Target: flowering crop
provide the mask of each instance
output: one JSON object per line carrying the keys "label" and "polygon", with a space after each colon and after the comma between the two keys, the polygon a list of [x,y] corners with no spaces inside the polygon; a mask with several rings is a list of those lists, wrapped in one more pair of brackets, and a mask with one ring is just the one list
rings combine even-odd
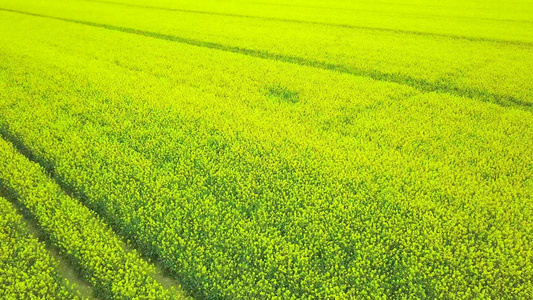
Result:
{"label": "flowering crop", "polygon": [[[530,15],[517,20],[499,20],[503,17],[517,18],[519,3],[508,4],[496,9],[479,7],[476,16],[450,16],[450,11],[441,12],[441,17],[422,11],[411,12],[411,15],[397,11],[383,11],[375,7],[340,9],[334,5],[324,8],[324,3],[320,3],[319,8],[302,10],[297,8],[271,9],[269,17],[261,16],[262,8],[246,9],[246,5],[233,5],[227,0],[218,5],[204,1],[203,8],[174,9],[192,4],[163,0],[150,1],[150,5],[138,3],[146,1],[81,1],[3,0],[2,8],[47,18],[58,18],[65,22],[81,23],[86,25],[216,49],[348,73],[412,86],[425,91],[438,91],[500,103],[533,106],[533,20]],[[217,6],[228,6],[220,13],[209,13]],[[501,12],[499,16],[490,15],[491,10]],[[461,12],[467,8],[447,8]]]}
{"label": "flowering crop", "polygon": [[0,196],[0,297],[7,300],[16,299],[80,299],[79,295],[75,292],[74,288],[70,286],[67,280],[61,278],[56,270],[58,264],[48,253],[36,238],[32,236],[13,206],[5,199]]}
{"label": "flowering crop", "polygon": [[[141,297],[145,299],[172,299],[170,292],[163,289],[151,276],[155,271],[134,252],[126,251],[119,238],[101,223],[97,217],[85,207],[64,193],[52,180],[47,177],[39,165],[33,163],[19,153],[7,142],[0,140],[0,181],[13,197],[18,199],[32,213],[39,224],[48,235],[53,245],[59,249],[67,258],[75,263],[86,278],[97,290],[97,294],[105,298],[122,299],[130,299],[134,297]],[[69,299],[68,293],[56,286],[54,290],[49,291],[43,286],[44,296],[56,293],[58,297]],[[28,292],[34,289],[40,289],[38,277],[36,282],[25,282]],[[6,270],[0,278],[5,280],[11,272],[24,271],[15,267]],[[7,243],[8,254],[19,252],[17,248],[11,249]],[[15,287],[15,291],[21,289],[25,289],[24,282]],[[50,271],[45,269],[40,272],[41,276],[45,277]],[[24,240],[20,240],[20,246],[23,251]],[[8,296],[15,295],[8,291]]]}
{"label": "flowering crop", "polygon": [[[91,217],[103,233],[98,241],[127,239],[145,256],[158,261],[196,297],[212,299],[490,298],[526,298],[533,293],[533,180],[533,129],[529,38],[520,24],[510,25],[508,42],[497,42],[501,34],[488,30],[468,39],[446,37],[450,32],[424,36],[405,32],[407,23],[383,34],[326,25],[256,19],[256,30],[243,18],[214,21],[215,15],[171,19],[175,11],[139,7],[140,1],[128,8],[90,1],[28,2],[27,8],[8,0],[0,13],[0,134],[38,164],[32,163],[13,150],[4,151],[4,163],[3,182],[23,196],[20,201],[39,217],[34,191],[46,190],[51,204],[54,194],[80,211],[77,223]],[[120,281],[123,264],[115,261],[92,284],[115,283],[128,288],[129,282]],[[87,270],[92,270],[93,253],[124,255],[120,247],[87,249]],[[27,172],[40,181],[38,187],[21,183]],[[157,10],[164,21],[156,23],[140,15],[153,16]],[[148,267],[136,255],[132,259],[142,272]],[[219,5],[226,15],[252,12],[238,11]],[[63,248],[67,251],[77,246],[66,238]],[[365,55],[361,62],[354,62],[349,53]],[[452,28],[458,34],[468,35],[463,27]],[[131,285],[142,289],[136,274]],[[54,183],[43,173],[43,169],[58,182]],[[86,231],[81,236],[98,238]],[[72,193],[66,197],[60,186]]]}

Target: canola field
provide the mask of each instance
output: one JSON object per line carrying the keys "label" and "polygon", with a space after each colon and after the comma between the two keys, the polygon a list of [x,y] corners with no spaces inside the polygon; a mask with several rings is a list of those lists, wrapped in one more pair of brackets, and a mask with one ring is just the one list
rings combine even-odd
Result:
{"label": "canola field", "polygon": [[0,0],[0,299],[531,299],[533,294],[533,3],[529,0],[487,1],[349,0]]}

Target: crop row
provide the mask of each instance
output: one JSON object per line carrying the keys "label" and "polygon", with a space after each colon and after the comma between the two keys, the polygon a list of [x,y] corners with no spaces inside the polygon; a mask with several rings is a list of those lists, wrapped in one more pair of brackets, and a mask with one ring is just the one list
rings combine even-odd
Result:
{"label": "crop row", "polygon": [[6,91],[1,97],[1,130],[27,147],[48,170],[53,170],[60,181],[69,186],[122,235],[134,241],[142,253],[158,258],[185,284],[203,296],[235,298],[348,298],[357,296],[382,297],[524,297],[532,293],[531,244],[532,148],[533,121],[529,112],[436,93],[423,94],[409,87],[222,52],[77,25],[25,16],[23,25],[6,13],[0,53],[3,57],[0,72]]}
{"label": "crop row", "polygon": [[221,1],[201,0],[190,2],[167,0],[155,0],[148,3],[143,0],[55,0],[51,3],[40,0],[25,0],[14,7],[15,1],[4,3],[13,8],[30,7],[43,8],[50,4],[56,12],[74,9],[89,11],[99,4],[122,9],[135,7],[145,10],[157,10],[166,11],[179,15],[186,13],[190,15],[207,15],[222,16],[244,19],[257,19],[291,23],[318,24],[339,27],[376,29],[386,31],[400,31],[441,36],[454,36],[492,40],[502,40],[532,42],[532,34],[523,29],[531,28],[532,19],[527,0],[513,0],[509,3],[490,3],[451,1],[437,5],[421,5],[415,0],[398,3],[370,2],[343,2],[338,1],[325,3],[319,0],[306,1],[302,0],[293,0],[282,3],[278,1]]}
{"label": "crop row", "polygon": [[530,7],[528,1],[516,0],[505,3],[450,1],[443,3],[428,5],[419,1],[376,2],[372,1],[363,2],[343,1],[325,2],[318,0],[294,0],[281,2],[277,1],[219,1],[201,0],[190,2],[167,0],[153,0],[148,4],[143,0],[113,0],[109,1],[89,0],[89,1],[125,6],[138,6],[146,8],[202,14],[209,14],[247,18],[271,19],[286,22],[301,23],[330,24],[330,26],[375,28],[392,31],[397,30],[423,33],[493,39],[531,41],[531,33],[523,31],[524,26],[532,22],[533,18],[529,12]]}
{"label": "crop row", "polygon": [[[39,165],[30,161],[4,140],[0,140],[0,180],[11,196],[18,199],[31,213],[47,235],[53,246],[57,247],[64,256],[76,265],[85,278],[94,286],[99,297],[117,299],[130,299],[138,297],[145,299],[168,299],[172,298],[171,292],[166,290],[150,276],[156,271],[140,258],[136,251],[126,251],[120,239],[108,228],[104,225],[96,215],[78,202],[64,193],[59,186],[50,179]],[[29,282],[26,288],[18,285],[17,289],[31,291],[35,287]],[[16,246],[24,247],[24,241],[17,241]],[[66,293],[58,289],[58,297]],[[3,275],[1,280],[7,279]]]}
{"label": "crop row", "polygon": [[[533,55],[531,50],[533,37],[527,36],[523,45],[504,41],[500,42],[471,40],[457,37],[435,36],[428,34],[414,34],[397,30],[385,31],[301,23],[282,22],[270,20],[192,13],[116,5],[106,3],[78,1],[29,1],[4,1],[1,7],[46,16],[64,18],[74,22],[89,22],[93,26],[101,26],[109,29],[173,40],[178,42],[219,49],[323,68],[409,85],[425,91],[442,91],[462,96],[473,97],[511,104],[530,105],[533,101]],[[505,36],[521,38],[524,32],[532,32],[531,23],[496,22],[492,31],[502,31]],[[478,31],[476,25],[480,20],[473,20],[468,28],[474,33]]]}
{"label": "crop row", "polygon": [[81,299],[74,286],[70,285],[66,279],[61,278],[57,271],[58,264],[48,253],[44,246],[34,237],[30,233],[28,229],[16,211],[12,204],[0,196],[0,297],[7,300],[18,299]]}

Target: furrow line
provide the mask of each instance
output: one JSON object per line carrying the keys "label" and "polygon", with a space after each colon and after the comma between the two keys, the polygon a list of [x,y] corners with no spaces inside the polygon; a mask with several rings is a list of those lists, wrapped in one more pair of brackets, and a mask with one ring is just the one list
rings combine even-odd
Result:
{"label": "furrow line", "polygon": [[60,254],[60,249],[52,244],[50,241],[50,235],[43,230],[36,219],[34,214],[30,212],[26,206],[17,199],[16,193],[11,189],[0,179],[0,197],[4,198],[12,204],[21,218],[28,231],[34,238],[43,243],[50,257],[56,260],[57,264],[57,268],[55,270],[61,277],[67,279],[69,283],[74,283],[84,299],[100,299],[95,296],[96,294],[93,288],[83,276],[74,262],[64,255]]}
{"label": "furrow line", "polygon": [[[288,4],[272,3],[249,1],[240,1],[244,3],[257,4],[266,6],[289,7],[296,7],[314,9],[321,9],[343,11],[365,12],[382,13],[392,13],[400,15],[423,16],[427,16],[443,18],[463,19],[472,20],[479,20],[500,22],[519,23],[529,24],[533,23],[533,21],[527,20],[501,19],[476,17],[451,15],[435,14],[415,13],[401,12],[397,12],[378,10],[361,9],[351,8],[347,8],[319,6]],[[439,6],[429,5],[425,4],[423,7],[443,7]],[[81,0],[79,1],[101,2],[97,0]],[[106,3],[117,3],[110,1]],[[373,4],[377,4],[374,2],[367,2]],[[107,2],[102,1],[103,4]]]}
{"label": "furrow line", "polygon": [[521,109],[530,111],[533,107],[533,103],[522,100],[512,96],[498,94],[475,88],[464,88],[450,85],[443,83],[436,83],[402,74],[394,73],[386,73],[375,70],[365,70],[343,65],[308,59],[300,57],[273,53],[262,50],[256,50],[226,45],[194,39],[118,26],[79,20],[57,17],[22,11],[0,8],[0,11],[3,11],[57,20],[100,28],[175,42],[206,48],[229,52],[265,59],[272,60],[320,69],[332,71],[356,76],[367,77],[376,80],[410,86],[423,92],[433,92],[450,94],[456,96],[477,99],[486,102],[494,103],[504,107],[515,107]]}
{"label": "furrow line", "polygon": [[479,37],[475,37],[438,33],[427,32],[379,27],[361,26],[345,24],[340,24],[323,22],[292,19],[271,17],[245,15],[228,13],[209,12],[207,11],[160,7],[156,6],[131,4],[119,2],[100,0],[80,0],[82,1],[98,3],[118,5],[128,7],[134,7],[148,9],[160,10],[178,12],[197,14],[220,16],[242,18],[290,23],[316,25],[336,27],[363,30],[372,31],[385,32],[423,36],[445,38],[456,40],[465,40],[475,42],[486,42],[500,44],[512,45],[529,47],[533,47],[533,43],[522,41],[504,40]]}
{"label": "furrow line", "polygon": [[[124,288],[113,281],[107,282],[103,276],[110,276],[109,272],[93,269],[90,262],[83,262],[82,259],[87,259],[83,253],[95,251],[95,246],[90,246],[85,248],[65,249],[65,236],[61,236],[54,224],[63,217],[59,207],[51,207],[45,208],[48,204],[38,205],[42,208],[31,208],[19,198],[23,197],[17,189],[0,177],[0,192],[4,192],[9,200],[29,218],[37,229],[39,234],[57,253],[61,253],[61,259],[76,270],[77,275],[87,281],[91,281],[93,297],[104,298],[113,298],[126,296],[134,291],[142,291],[148,293],[135,296],[145,296],[149,299],[192,299],[181,291],[181,284],[169,276],[165,270],[137,251],[120,235],[116,231],[112,224],[104,223],[110,219],[102,218],[99,213],[86,205],[86,203],[74,189],[64,183],[56,174],[54,164],[36,155],[25,145],[23,141],[10,131],[8,125],[4,124],[0,128],[0,143],[9,143],[15,150],[13,160],[18,155],[41,168],[46,173],[45,177],[55,185],[60,193],[63,193],[62,206],[68,206],[76,210],[68,213],[76,214],[78,210],[85,213],[86,220],[80,221],[80,217],[69,218],[77,228],[79,222],[84,222],[90,225],[96,235],[97,241],[87,237],[87,242],[101,243],[103,238],[107,238],[103,249],[109,252],[99,258],[104,260],[103,266],[97,267],[103,269],[113,267],[120,268],[121,275],[126,277],[129,282],[137,281],[140,285],[134,287],[130,285],[129,290],[124,292]],[[56,220],[46,219],[50,224],[41,224],[35,211],[36,209],[43,213],[53,213]],[[73,228],[75,236],[84,236],[90,229],[80,232]],[[65,204],[66,200],[65,196],[76,202],[72,204]],[[83,258],[77,257],[73,253],[79,253]],[[93,223],[101,223],[97,229]],[[67,275],[72,274],[72,270],[67,270]],[[110,257],[118,260],[106,261]],[[133,278],[138,274],[142,278]],[[52,241],[57,244],[52,246]],[[97,255],[91,252],[91,256]],[[107,285],[112,283],[113,287]],[[136,274],[136,272],[146,272]]]}

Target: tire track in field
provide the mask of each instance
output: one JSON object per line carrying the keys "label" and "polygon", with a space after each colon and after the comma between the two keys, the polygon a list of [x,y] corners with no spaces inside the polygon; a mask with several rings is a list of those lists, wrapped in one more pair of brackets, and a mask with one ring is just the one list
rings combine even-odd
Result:
{"label": "tire track in field", "polygon": [[[332,7],[320,6],[300,5],[282,4],[276,3],[254,2],[250,2],[242,1],[245,3],[249,3],[262,5],[267,6],[298,7],[312,9],[334,10],[339,11],[369,12],[374,13],[380,13],[393,14],[401,16],[429,17],[452,19],[479,20],[498,22],[514,23],[533,24],[533,21],[527,20],[502,19],[483,17],[473,17],[456,15],[436,14],[431,14],[411,12],[396,12],[373,9],[362,9],[346,8]],[[107,3],[119,3],[110,1],[84,0],[79,0],[82,1],[98,2]],[[419,5],[425,7],[431,7],[431,5]],[[328,24],[333,26],[338,24]]]}
{"label": "tire track in field", "polygon": [[[130,4],[126,3],[101,0],[79,0],[81,1],[108,4],[130,7],[177,12],[208,15],[231,17],[281,22],[299,24],[318,25],[354,29],[371,31],[386,32],[399,34],[403,34],[451,39],[454,40],[465,40],[473,42],[485,42],[508,45],[512,45],[526,47],[533,47],[533,43],[522,41],[504,40],[479,37],[473,37],[449,34],[425,32],[408,30],[385,28],[379,27],[361,26],[345,24],[339,24],[323,22],[291,19],[270,17],[255,16],[227,13],[210,12],[206,11],[159,7],[157,6]],[[516,22],[513,20],[499,20],[497,21]],[[520,22],[533,23],[533,22],[523,21],[515,21]],[[483,20],[492,20],[490,19],[480,19]],[[440,16],[444,18],[449,16]]]}
{"label": "tire track in field", "polygon": [[463,88],[442,83],[436,83],[402,74],[396,73],[386,73],[375,70],[365,70],[343,65],[308,59],[300,57],[278,54],[262,50],[256,50],[232,46],[188,38],[130,28],[92,22],[65,18],[45,15],[34,13],[1,8],[0,11],[15,13],[31,16],[52,19],[72,23],[84,25],[148,37],[180,43],[205,48],[240,54],[254,57],[321,69],[357,76],[366,77],[376,80],[410,86],[423,92],[430,92],[445,93],[460,97],[472,98],[487,102],[495,103],[501,106],[508,107],[515,107],[525,110],[532,111],[533,107],[533,102],[528,102],[512,96],[498,94],[476,88]]}
{"label": "tire track in field", "polygon": [[[501,19],[484,17],[474,17],[454,15],[433,14],[429,14],[410,12],[395,12],[379,10],[360,9],[352,8],[331,7],[306,5],[290,4],[273,3],[250,1],[239,1],[243,3],[264,5],[265,6],[292,7],[297,7],[315,9],[321,9],[343,11],[353,11],[358,12],[362,11],[366,12],[387,13],[392,13],[400,15],[428,16],[446,18],[466,19],[473,20],[480,20],[504,22],[520,23],[524,23],[528,24],[533,23],[533,21],[529,20]],[[381,2],[364,2],[358,1],[358,3],[377,4],[381,4],[401,6],[422,7],[426,8],[430,7],[441,8],[446,8],[450,9],[452,8],[440,5],[435,5],[425,4],[421,5],[411,4],[405,4]],[[491,9],[484,9],[476,8],[479,10],[493,10]],[[79,0],[82,1],[91,1],[89,0]],[[466,9],[472,9],[471,7]]]}
{"label": "tire track in field", "polygon": [[[107,223],[109,219],[87,205],[88,198],[85,194],[74,189],[62,180],[56,175],[54,163],[46,160],[33,153],[26,145],[22,139],[17,136],[10,130],[8,125],[2,127],[0,123],[0,138],[12,144],[14,148],[20,154],[30,161],[38,165],[44,170],[46,174],[60,189],[64,193],[71,198],[78,201],[82,205],[99,216],[100,222],[105,223],[119,239],[123,248],[126,252],[130,252],[136,248],[140,259],[153,266],[156,272],[148,275],[167,290],[174,288],[174,292],[182,299],[195,300],[190,295],[195,291],[187,290],[185,295],[185,287],[176,279],[172,277],[171,273],[150,257],[145,256],[142,251],[139,251],[133,241],[126,241],[113,224]],[[40,227],[38,222],[35,216],[22,202],[17,200],[18,195],[0,180],[0,196],[2,196],[12,203],[23,215],[25,220],[27,219],[33,234],[40,240],[44,240],[47,248],[53,257],[57,259],[62,270],[57,271],[65,278],[74,278],[73,282],[81,286],[80,292],[90,293],[89,300],[96,299],[96,289],[83,277],[80,264],[75,261],[70,259],[60,252],[58,248],[51,243],[49,239],[50,235]]]}
{"label": "tire track in field", "polygon": [[[57,268],[53,268],[62,278],[67,279],[69,283],[75,283],[76,287],[75,290],[78,290],[83,298],[88,300],[97,299],[95,291],[88,281],[82,276],[81,272],[76,270],[76,264],[72,262],[66,257],[60,254],[60,252],[58,248],[51,244],[48,234],[40,226],[34,215],[19,201],[16,193],[0,180],[0,197],[2,197],[9,201],[14,207],[16,211],[21,217],[22,222],[32,237],[36,239],[42,244],[49,255],[51,257],[57,262]],[[4,137],[0,133],[0,138]]]}

